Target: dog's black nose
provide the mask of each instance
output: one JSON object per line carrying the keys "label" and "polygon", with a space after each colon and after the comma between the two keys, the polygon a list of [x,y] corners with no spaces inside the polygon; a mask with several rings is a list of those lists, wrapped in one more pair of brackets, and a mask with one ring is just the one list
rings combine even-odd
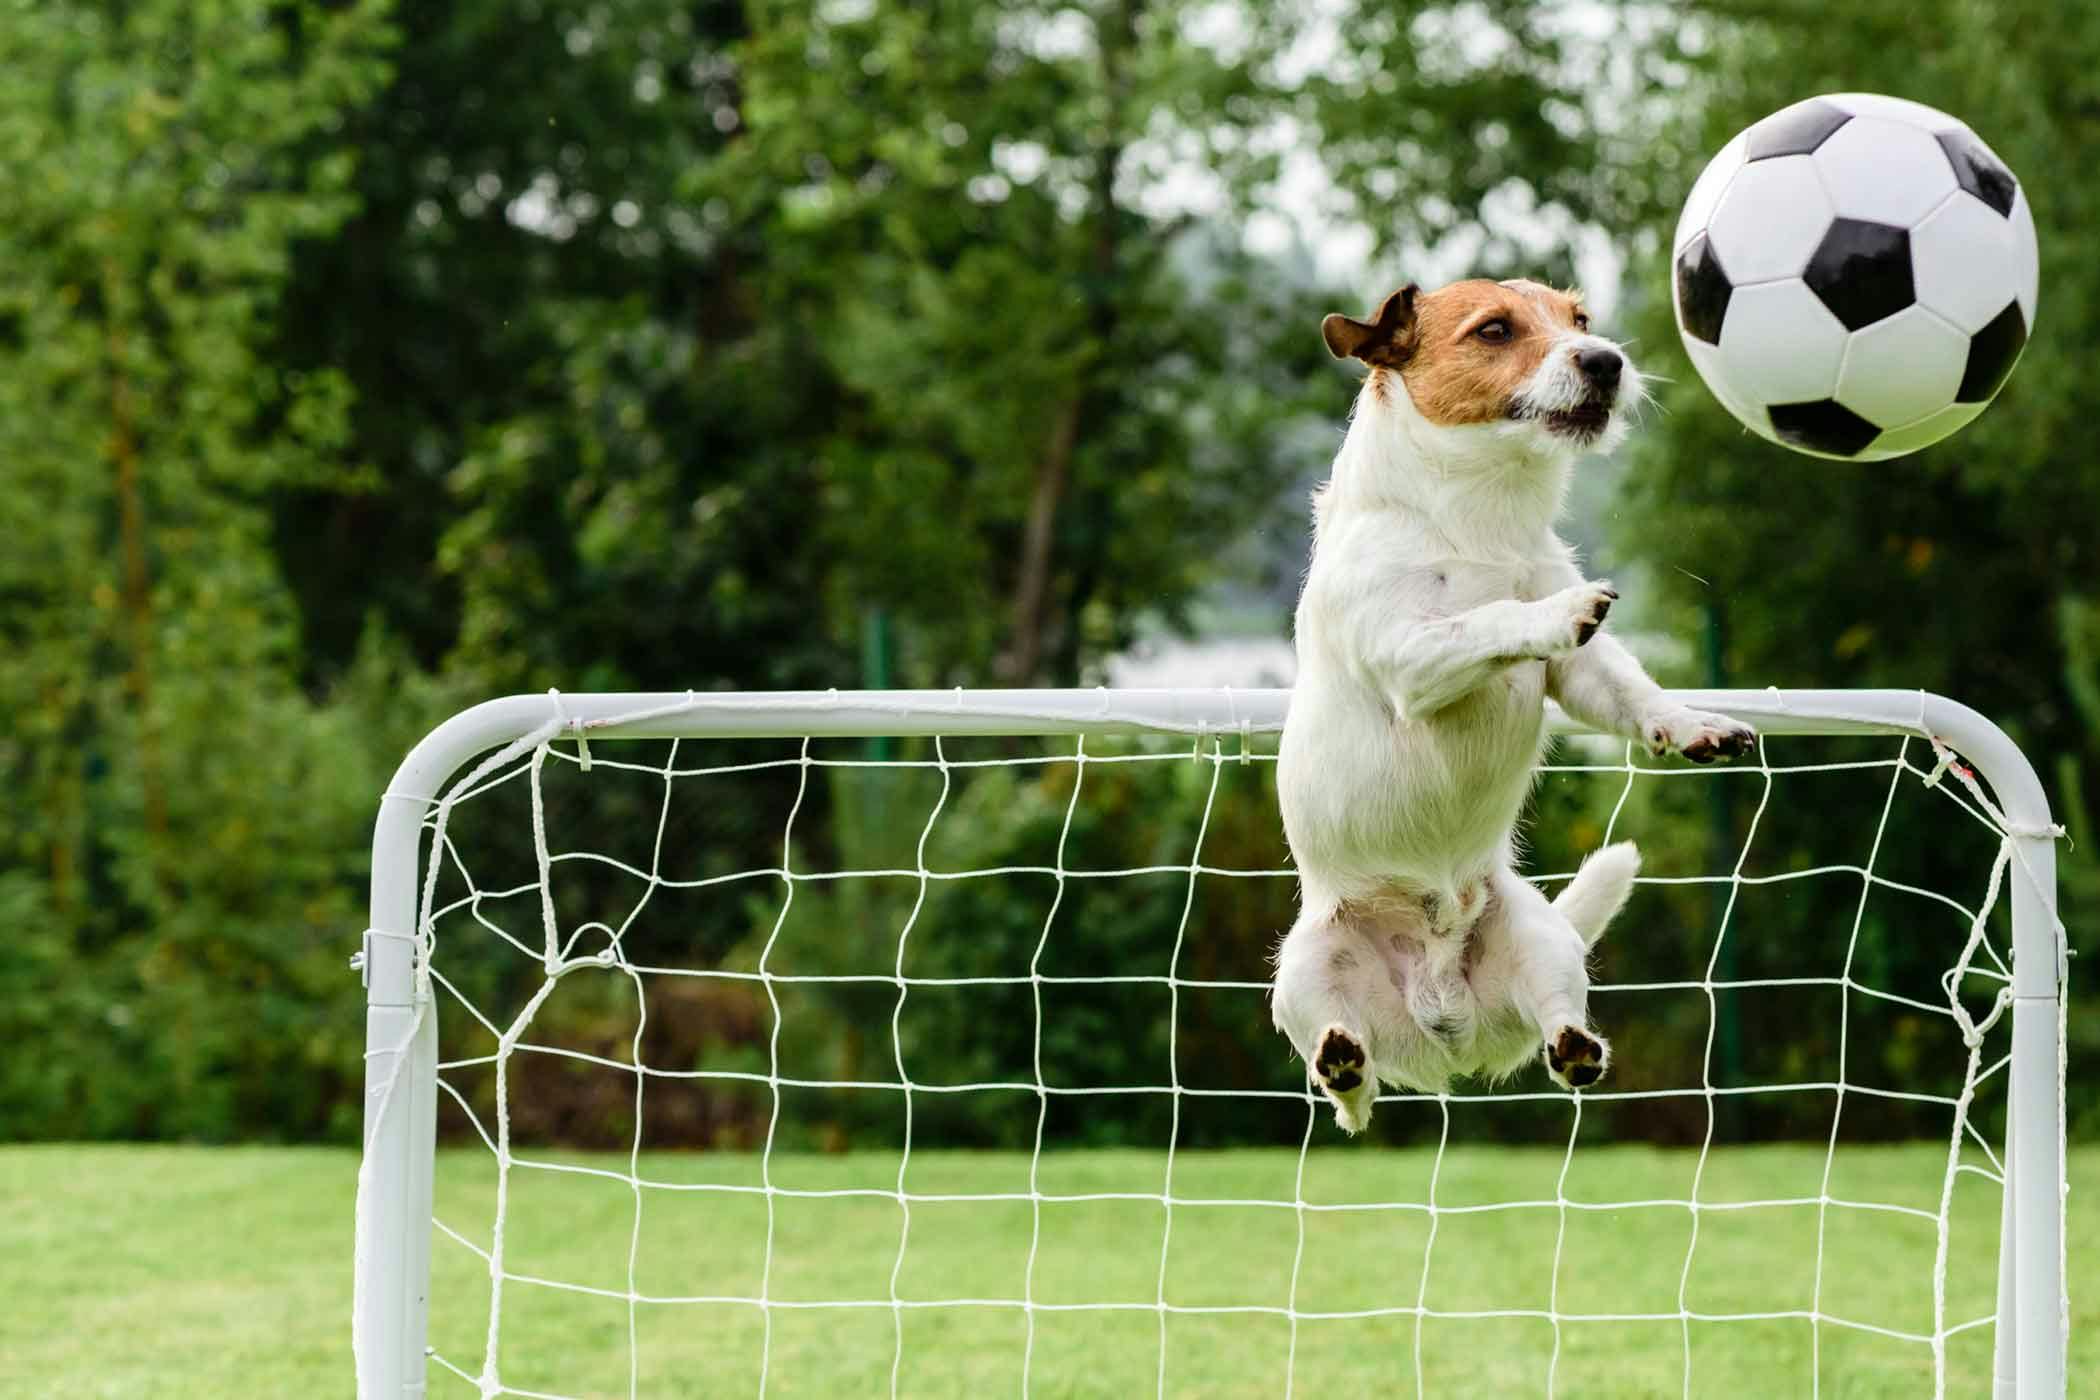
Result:
{"label": "dog's black nose", "polygon": [[1617,351],[1607,348],[1590,348],[1580,351],[1576,357],[1578,367],[1587,379],[1602,389],[1614,388],[1620,379],[1623,366],[1623,358]]}

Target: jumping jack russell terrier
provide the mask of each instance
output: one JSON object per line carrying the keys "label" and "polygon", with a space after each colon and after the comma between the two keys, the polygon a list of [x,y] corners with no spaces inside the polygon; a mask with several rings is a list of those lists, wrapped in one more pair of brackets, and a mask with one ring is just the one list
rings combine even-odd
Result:
{"label": "jumping jack russell terrier", "polygon": [[1701,763],[1747,753],[1755,734],[1730,718],[1674,705],[1602,625],[1617,594],[1608,582],[1586,580],[1554,528],[1577,457],[1623,438],[1625,409],[1645,397],[1640,376],[1616,344],[1592,333],[1580,297],[1528,281],[1467,280],[1425,294],[1412,284],[1391,295],[1370,321],[1330,314],[1321,327],[1331,353],[1369,367],[1329,481],[1315,494],[1313,558],[1295,621],[1299,674],[1280,746],[1278,777],[1284,826],[1301,881],[1301,912],[1277,952],[1272,1014],[1352,1134],[1367,1125],[1381,1082],[1434,1094],[1463,1075],[1509,1076],[1540,1052],[1554,1080],[1571,1088],[1595,1083],[1610,1063],[1609,1046],[1588,1025],[1586,955],[1628,897],[1640,860],[1631,842],[1599,849],[1552,902],[1514,871],[1518,820],[1544,746],[1546,696],[1583,723]]}

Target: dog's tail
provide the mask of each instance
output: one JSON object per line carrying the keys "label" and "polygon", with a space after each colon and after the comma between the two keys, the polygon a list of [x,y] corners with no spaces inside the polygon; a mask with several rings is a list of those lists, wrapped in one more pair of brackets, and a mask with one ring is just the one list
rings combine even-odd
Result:
{"label": "dog's tail", "polygon": [[1601,848],[1586,858],[1576,875],[1553,901],[1554,907],[1574,926],[1587,946],[1594,946],[1626,902],[1642,861],[1634,843],[1628,841]]}

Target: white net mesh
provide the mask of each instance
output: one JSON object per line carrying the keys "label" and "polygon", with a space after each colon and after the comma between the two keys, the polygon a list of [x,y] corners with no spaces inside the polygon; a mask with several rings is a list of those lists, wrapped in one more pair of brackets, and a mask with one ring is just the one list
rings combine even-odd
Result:
{"label": "white net mesh", "polygon": [[[1410,1382],[1417,1394],[1740,1394],[1747,1374],[1772,1393],[1840,1393],[1833,1376],[1888,1376],[1892,1393],[1975,1391],[1989,1373],[2008,1044],[2002,823],[1920,740],[1771,738],[1733,770],[1696,770],[1591,741],[1545,766],[1533,830],[1549,889],[1594,845],[1633,835],[1649,857],[1634,903],[1602,945],[1590,1013],[1616,1046],[1612,1075],[1576,1096],[1531,1071],[1508,1084],[1382,1100],[1371,1141],[1344,1143],[1267,1020],[1265,956],[1295,892],[1275,813],[1272,736],[913,740],[874,754],[859,739],[606,741],[584,746],[554,724],[473,771],[432,806],[418,945],[444,1056],[431,1313],[431,1393],[564,1397],[727,1394],[1284,1394]],[[733,863],[764,839],[777,864]]]}

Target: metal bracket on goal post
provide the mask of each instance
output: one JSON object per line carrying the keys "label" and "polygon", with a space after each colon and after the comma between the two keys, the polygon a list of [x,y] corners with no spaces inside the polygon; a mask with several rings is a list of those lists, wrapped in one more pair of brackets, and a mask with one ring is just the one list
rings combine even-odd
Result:
{"label": "metal bracket on goal post", "polygon": [[[1281,729],[1290,694],[1283,690],[943,690],[939,691],[610,694],[506,697],[463,711],[431,732],[402,762],[382,800],[375,829],[369,922],[356,960],[367,987],[366,1109],[357,1204],[353,1342],[360,1400],[408,1400],[425,1395],[438,1052],[423,913],[425,833],[464,770],[484,773],[566,733],[578,739],[1111,735],[1273,733]],[[1955,750],[1976,770],[1956,772],[2001,832],[2013,923],[2012,1041],[1994,1372],[1996,1400],[2063,1395],[2069,1312],[2064,1287],[2061,989],[2067,952],[2056,910],[2055,835],[2043,788],[2026,758],[1998,726],[1965,705],[1917,691],[1676,691],[1681,703],[1734,715],[1770,735],[1909,734],[1933,742],[1945,772]],[[1549,718],[1558,733],[1582,732],[1556,710]],[[1973,786],[1977,774],[1988,783],[1995,805]]]}

